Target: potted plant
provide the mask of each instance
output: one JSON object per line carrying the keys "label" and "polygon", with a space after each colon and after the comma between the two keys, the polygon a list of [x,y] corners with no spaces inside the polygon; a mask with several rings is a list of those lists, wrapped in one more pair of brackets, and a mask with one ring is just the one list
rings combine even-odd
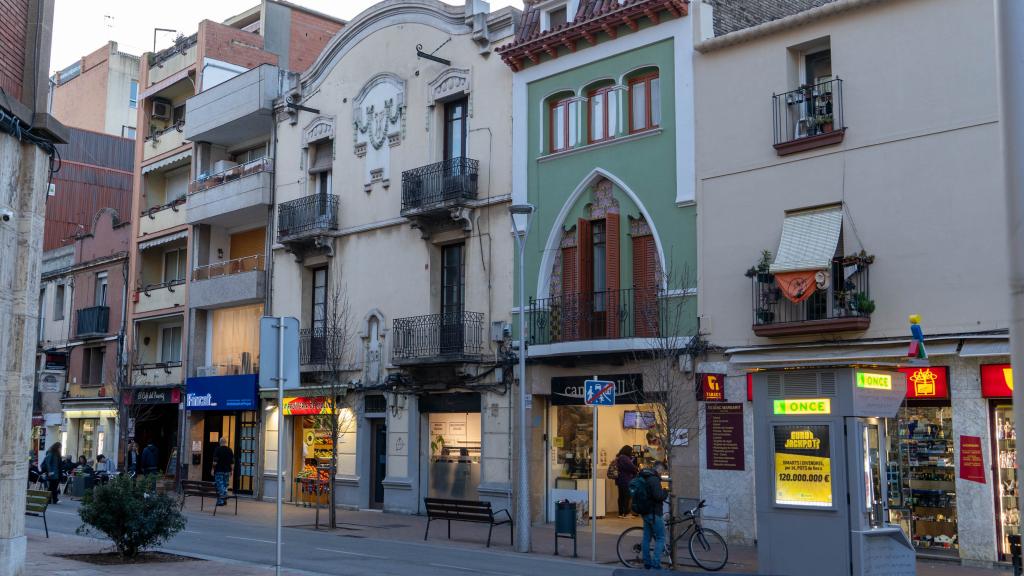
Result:
{"label": "potted plant", "polygon": [[817,116],[816,123],[821,133],[827,133],[833,131],[833,114],[824,114]]}
{"label": "potted plant", "polygon": [[763,307],[759,307],[756,312],[756,317],[759,324],[770,324],[774,319],[774,311]]}
{"label": "potted plant", "polygon": [[863,315],[869,315],[875,311],[875,304],[873,300],[869,298],[864,292],[858,292],[853,297],[853,305],[856,311]]}
{"label": "potted plant", "polygon": [[744,275],[748,278],[753,278],[757,275],[758,271],[757,267],[751,267],[746,271]]}
{"label": "potted plant", "polygon": [[772,253],[768,250],[762,250],[761,259],[757,266],[757,278],[759,282],[765,283],[772,282],[773,276],[770,272],[770,267],[772,259]]}

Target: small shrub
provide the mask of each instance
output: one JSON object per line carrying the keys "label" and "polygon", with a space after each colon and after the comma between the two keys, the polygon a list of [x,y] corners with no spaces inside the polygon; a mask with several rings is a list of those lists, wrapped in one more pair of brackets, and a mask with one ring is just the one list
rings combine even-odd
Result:
{"label": "small shrub", "polygon": [[84,524],[77,529],[77,534],[86,535],[99,532],[109,537],[123,558],[134,558],[141,550],[164,543],[185,527],[185,517],[180,513],[177,500],[165,494],[157,494],[155,488],[156,476],[141,477],[134,480],[123,476],[117,476],[104,485],[97,485],[92,491],[85,494],[79,512],[80,517]]}

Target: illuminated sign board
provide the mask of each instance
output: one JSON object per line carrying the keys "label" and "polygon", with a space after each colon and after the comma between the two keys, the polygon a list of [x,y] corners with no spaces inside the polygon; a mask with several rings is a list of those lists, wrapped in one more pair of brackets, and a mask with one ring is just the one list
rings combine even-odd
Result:
{"label": "illuminated sign board", "polygon": [[331,414],[331,406],[326,397],[286,397],[284,400],[284,415],[288,416],[293,415],[318,415]]}
{"label": "illuminated sign board", "polygon": [[699,396],[698,400],[709,401],[725,401],[724,390],[725,374],[700,374],[701,385],[699,391]]}
{"label": "illuminated sign board", "polygon": [[861,372],[856,372],[856,384],[858,388],[882,390],[892,390],[892,376],[888,374]]}
{"label": "illuminated sign board", "polygon": [[773,413],[776,415],[826,415],[831,413],[830,399],[824,398],[809,398],[807,399],[778,399],[773,401]]}
{"label": "illuminated sign board", "polygon": [[1013,389],[1013,374],[1010,364],[992,364],[980,366],[982,397],[1011,397]]}
{"label": "illuminated sign board", "polygon": [[832,493],[830,447],[830,425],[780,425],[773,425],[775,503],[781,505],[827,508],[833,505]]}
{"label": "illuminated sign board", "polygon": [[942,366],[932,366],[930,367],[908,368],[902,368],[898,370],[907,376],[907,386],[906,399],[949,399],[948,367]]}

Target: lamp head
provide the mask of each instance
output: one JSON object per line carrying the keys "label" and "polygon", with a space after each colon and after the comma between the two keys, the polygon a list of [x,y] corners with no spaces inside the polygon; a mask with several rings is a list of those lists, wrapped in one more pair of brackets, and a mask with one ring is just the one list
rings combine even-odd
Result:
{"label": "lamp head", "polygon": [[534,205],[527,203],[522,204],[514,204],[509,207],[510,213],[514,215],[527,215],[531,214],[534,210]]}

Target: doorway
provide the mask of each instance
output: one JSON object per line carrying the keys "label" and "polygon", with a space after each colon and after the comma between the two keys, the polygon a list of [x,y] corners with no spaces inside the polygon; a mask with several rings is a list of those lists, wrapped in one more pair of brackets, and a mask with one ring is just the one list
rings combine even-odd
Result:
{"label": "doorway", "polygon": [[371,419],[371,449],[372,461],[370,469],[371,473],[371,484],[370,507],[374,509],[383,509],[384,499],[384,488],[383,483],[387,470],[387,428],[385,419]]}
{"label": "doorway", "polygon": [[[235,421],[235,415],[219,412],[212,412],[205,415],[204,424],[202,479],[210,482],[214,481],[213,472],[213,459],[221,437],[226,437],[228,441],[228,447],[235,451],[234,441]],[[237,464],[233,469],[237,472]],[[235,485],[234,478],[231,485]]]}

